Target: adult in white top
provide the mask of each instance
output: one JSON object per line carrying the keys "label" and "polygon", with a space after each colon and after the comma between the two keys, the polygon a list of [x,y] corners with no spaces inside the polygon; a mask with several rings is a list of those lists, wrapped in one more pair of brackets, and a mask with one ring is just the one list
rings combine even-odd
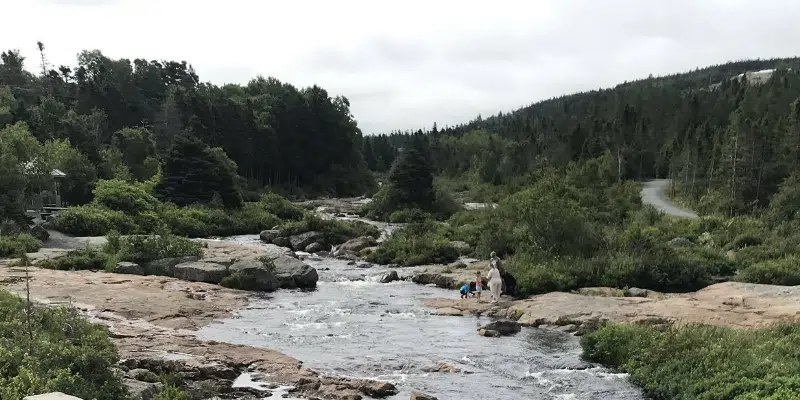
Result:
{"label": "adult in white top", "polygon": [[496,257],[495,253],[491,252],[492,260],[490,263],[491,268],[488,274],[489,286],[490,289],[492,302],[495,303],[500,300],[501,293],[503,282],[501,273],[498,267],[498,262],[495,261]]}

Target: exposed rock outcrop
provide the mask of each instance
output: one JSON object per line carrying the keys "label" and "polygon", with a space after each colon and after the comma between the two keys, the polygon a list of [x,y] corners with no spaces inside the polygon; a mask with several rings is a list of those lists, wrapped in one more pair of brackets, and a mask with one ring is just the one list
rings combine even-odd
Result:
{"label": "exposed rock outcrop", "polygon": [[230,275],[238,274],[241,279],[247,280],[254,290],[270,292],[279,289],[280,283],[276,276],[274,269],[257,259],[249,259],[236,262],[229,269]]}
{"label": "exposed rock outcrop", "polygon": [[118,262],[115,271],[117,273],[123,274],[138,275],[145,275],[145,271],[139,264],[131,262]]}
{"label": "exposed rock outcrop", "polygon": [[397,271],[392,270],[381,278],[381,283],[389,283],[400,280],[400,278],[397,272]]}
{"label": "exposed rock outcrop", "polygon": [[229,273],[228,268],[224,265],[208,262],[196,261],[178,264],[174,268],[174,277],[179,279],[196,282],[201,282],[219,284]]}
{"label": "exposed rock outcrop", "polygon": [[497,332],[501,336],[508,336],[513,335],[520,332],[521,326],[517,321],[500,320],[502,321],[494,321],[479,328],[480,330],[493,331]]}
{"label": "exposed rock outcrop", "polygon": [[282,288],[315,288],[318,280],[318,274],[316,270],[300,260],[296,258],[285,256],[280,256],[271,259],[275,267],[275,274]]}
{"label": "exposed rock outcrop", "polygon": [[265,243],[273,243],[273,241],[277,238],[280,233],[280,231],[276,229],[271,229],[269,230],[265,230],[261,232],[260,232],[259,236],[261,241]]}
{"label": "exposed rock outcrop", "polygon": [[291,236],[289,240],[291,248],[296,251],[304,251],[307,247],[313,243],[318,242],[323,240],[323,236],[321,232],[314,231],[307,232]]}
{"label": "exposed rock outcrop", "polygon": [[366,248],[378,245],[376,239],[370,236],[362,236],[357,238],[351,239],[336,248],[337,251],[347,252],[351,252],[355,254]]}

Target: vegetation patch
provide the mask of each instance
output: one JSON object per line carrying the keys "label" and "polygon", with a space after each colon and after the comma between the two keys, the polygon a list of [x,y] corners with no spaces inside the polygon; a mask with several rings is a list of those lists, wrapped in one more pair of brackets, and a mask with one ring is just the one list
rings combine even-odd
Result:
{"label": "vegetation patch", "polygon": [[26,253],[30,253],[38,251],[42,247],[42,242],[31,234],[20,234],[9,236],[0,236],[0,258],[11,257],[20,257]]}
{"label": "vegetation patch", "polygon": [[686,398],[715,400],[732,399],[746,400],[767,399],[774,400],[796,398],[800,385],[796,372],[800,366],[795,350],[800,344],[800,325],[795,324],[759,329],[732,329],[701,325],[694,325],[668,329],[663,332],[651,327],[630,325],[608,324],[582,337],[581,343],[587,360],[622,369],[653,398],[666,399]]}

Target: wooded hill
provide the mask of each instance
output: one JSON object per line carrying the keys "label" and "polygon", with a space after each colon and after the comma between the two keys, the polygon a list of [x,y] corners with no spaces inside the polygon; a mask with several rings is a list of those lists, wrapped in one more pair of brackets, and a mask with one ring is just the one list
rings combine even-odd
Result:
{"label": "wooded hill", "polygon": [[[403,146],[414,133],[427,133],[436,173],[451,177],[468,175],[481,183],[497,185],[507,184],[533,171],[542,163],[563,166],[573,161],[581,162],[610,152],[617,161],[617,174],[620,179],[672,178],[679,183],[684,195],[704,210],[740,213],[764,207],[786,177],[800,165],[800,58],[729,62],[685,73],[626,82],[612,88],[568,95],[539,102],[512,112],[474,120],[458,126],[415,132],[401,132],[365,137],[363,147],[365,158],[371,170],[385,171],[392,162],[398,148]],[[772,74],[742,74],[775,68]]]}

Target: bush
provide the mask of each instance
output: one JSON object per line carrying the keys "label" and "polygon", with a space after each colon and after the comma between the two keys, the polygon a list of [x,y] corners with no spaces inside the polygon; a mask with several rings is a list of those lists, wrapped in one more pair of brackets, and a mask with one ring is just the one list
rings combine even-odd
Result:
{"label": "bush", "polygon": [[332,219],[323,219],[311,213],[306,213],[303,219],[286,223],[280,226],[280,231],[279,236],[286,237],[312,231],[320,232],[324,238],[324,242],[329,245],[335,245],[343,243],[351,239],[363,236],[370,236],[376,238],[380,237],[380,231],[373,225],[358,221],[344,221]]}
{"label": "bush", "polygon": [[119,179],[112,179],[98,181],[94,190],[94,196],[93,204],[105,207],[111,210],[117,211],[121,211],[129,215],[136,215],[144,212],[155,211],[160,203],[154,196],[147,192],[144,186],[136,183],[132,183]]}
{"label": "bush", "polygon": [[268,193],[261,195],[260,200],[256,203],[258,207],[262,207],[267,212],[283,220],[298,220],[303,218],[304,214],[303,209],[277,194],[273,193]]}
{"label": "bush", "polygon": [[754,264],[739,271],[735,277],[736,281],[752,283],[791,286],[800,285],[800,257],[796,256],[783,257],[783,258],[765,261]]}
{"label": "bush", "polygon": [[664,399],[695,399],[716,400],[739,399],[795,399],[800,388],[800,379],[796,373],[800,365],[796,350],[800,344],[800,324],[778,326],[770,328],[741,330],[699,325],[691,325],[659,332],[652,328],[625,326],[610,324],[584,336],[581,341],[586,359],[626,370],[633,381],[641,385],[646,393],[653,398]]}
{"label": "bush", "polygon": [[181,390],[178,387],[170,385],[166,385],[154,398],[153,400],[189,400],[189,397]]}
{"label": "bush", "polygon": [[12,236],[0,236],[0,257],[20,257],[26,253],[30,253],[38,251],[42,247],[42,242],[32,235],[23,233]]}
{"label": "bush", "polygon": [[75,250],[63,256],[42,261],[37,265],[44,268],[59,270],[70,270],[74,268],[76,270],[105,270],[112,267],[112,261],[107,254],[89,247]]}
{"label": "bush", "polygon": [[[102,326],[89,323],[75,309],[40,306],[32,303],[32,313],[26,313],[27,305],[21,298],[0,289],[0,340],[3,344],[0,351],[0,399],[21,399],[27,395],[59,391],[85,399],[110,400],[126,399],[128,395],[119,375],[115,374],[113,369],[118,360],[117,350],[109,339],[107,330]],[[30,315],[30,326],[25,322]],[[33,332],[31,341],[29,332]]]}
{"label": "bush", "polygon": [[389,222],[394,223],[400,223],[421,222],[434,218],[431,214],[415,208],[416,209],[405,209],[392,212],[388,218]]}
{"label": "bush", "polygon": [[458,250],[454,248],[441,227],[434,222],[428,221],[424,223],[413,223],[396,232],[379,246],[377,250],[366,257],[367,261],[380,264],[387,264],[394,263],[408,266],[428,264],[445,264],[456,260],[459,256]]}
{"label": "bush", "polygon": [[104,207],[91,205],[87,206],[70,207],[64,210],[60,211],[54,223],[56,230],[69,234],[79,236],[102,236],[113,230],[123,233],[131,233],[135,232],[139,229],[131,217],[120,211],[111,210]]}
{"label": "bush", "polygon": [[128,261],[142,264],[153,261],[168,258],[175,258],[189,256],[202,256],[202,243],[187,238],[171,234],[166,231],[162,231],[154,235],[139,235],[119,237],[115,234],[110,234],[109,239],[103,249],[105,253],[119,261]]}

